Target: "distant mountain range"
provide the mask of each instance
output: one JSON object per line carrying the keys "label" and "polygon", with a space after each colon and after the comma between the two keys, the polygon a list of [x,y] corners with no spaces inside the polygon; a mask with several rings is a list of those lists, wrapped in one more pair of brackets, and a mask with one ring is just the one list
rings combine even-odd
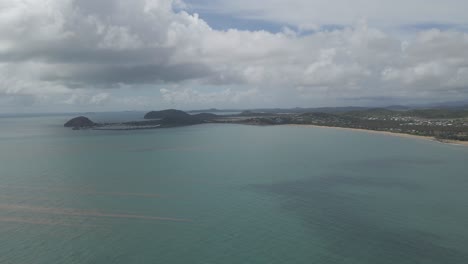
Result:
{"label": "distant mountain range", "polygon": [[385,109],[395,111],[407,111],[411,110],[432,109],[449,109],[468,110],[468,101],[459,101],[457,102],[449,102],[433,104],[410,105],[406,106],[404,105],[393,105],[382,107],[362,107],[356,106],[334,107],[328,107],[306,108],[299,107],[291,108],[265,108],[243,109],[218,109],[214,108],[208,109],[186,111],[189,113],[223,113],[240,112],[249,111],[257,113],[312,113],[316,112],[327,113],[342,113],[354,111],[360,111],[372,109]]}

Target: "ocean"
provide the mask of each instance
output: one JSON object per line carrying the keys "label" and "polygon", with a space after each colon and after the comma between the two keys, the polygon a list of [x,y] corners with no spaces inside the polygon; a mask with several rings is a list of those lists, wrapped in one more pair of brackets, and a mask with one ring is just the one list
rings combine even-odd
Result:
{"label": "ocean", "polygon": [[[63,124],[73,115],[0,117],[0,263],[12,264],[89,263],[256,263],[397,264],[468,263],[468,148],[424,140],[337,129],[291,126],[268,127],[214,124],[141,131],[79,131],[63,128]],[[140,113],[88,114],[94,121],[134,120]]]}

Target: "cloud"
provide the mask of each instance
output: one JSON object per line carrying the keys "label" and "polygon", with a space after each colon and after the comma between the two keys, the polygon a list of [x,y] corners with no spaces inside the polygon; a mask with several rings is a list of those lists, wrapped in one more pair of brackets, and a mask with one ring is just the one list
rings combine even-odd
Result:
{"label": "cloud", "polygon": [[65,104],[75,105],[77,104],[81,104],[90,105],[88,104],[95,105],[100,105],[108,101],[109,101],[110,95],[111,94],[105,93],[100,93],[98,94],[91,95],[87,94],[72,94],[69,98],[64,101]]}
{"label": "cloud", "polygon": [[209,1],[199,0],[186,0],[188,7],[206,13],[216,13],[240,18],[267,21],[278,24],[283,24],[314,29],[321,25],[350,25],[359,19],[366,18],[370,23],[384,27],[395,27],[406,25],[422,26],[426,24],[435,25],[467,25],[465,11],[468,7],[467,1],[453,0],[440,1],[436,0],[401,0],[387,1],[365,0],[291,0],[287,1],[277,0],[239,0],[235,1],[225,0],[213,0]]}
{"label": "cloud", "polygon": [[188,88],[176,90],[171,90],[163,88],[159,90],[163,96],[164,100],[172,104],[191,105],[189,104],[204,105],[212,105],[221,103],[229,105],[240,102],[240,101],[249,100],[256,97],[260,97],[259,91],[256,89],[251,89],[243,91],[234,91],[229,88],[221,91],[213,92],[203,92],[192,88]]}
{"label": "cloud", "polygon": [[[241,107],[268,104],[275,106],[309,106],[343,102],[361,98],[399,98],[407,100],[436,100],[457,98],[468,94],[468,34],[454,29],[422,29],[406,40],[371,25],[384,6],[388,8],[388,14],[381,19],[399,19],[403,23],[412,23],[429,14],[441,12],[434,7],[418,10],[413,2],[405,6],[405,11],[414,15],[414,20],[405,14],[397,15],[396,6],[401,11],[403,3],[381,3],[383,7],[365,0],[352,7],[340,0],[331,1],[346,7],[331,16],[331,4],[324,4],[320,10],[316,6],[320,1],[294,1],[286,6],[284,2],[266,5],[264,0],[249,1],[249,10],[243,10],[242,1],[215,1],[214,8],[227,10],[248,16],[254,14],[262,19],[269,19],[294,25],[276,33],[233,29],[215,30],[196,14],[190,14],[184,2],[167,0],[104,0],[100,1],[84,0],[0,0],[0,97],[34,98],[30,100],[17,100],[32,104],[87,105],[113,105],[117,107],[134,103],[143,107],[166,103],[186,106],[235,104]],[[438,17],[442,21],[458,23],[464,20],[458,12],[450,17]],[[369,20],[357,19],[350,15],[359,13],[356,8],[370,5],[363,11],[364,17],[369,15]],[[331,29],[323,29],[322,24],[347,24],[350,20],[358,22]],[[375,15],[367,10],[373,6],[378,9]],[[316,15],[305,16],[306,11]],[[443,3],[446,8],[451,4]]]}

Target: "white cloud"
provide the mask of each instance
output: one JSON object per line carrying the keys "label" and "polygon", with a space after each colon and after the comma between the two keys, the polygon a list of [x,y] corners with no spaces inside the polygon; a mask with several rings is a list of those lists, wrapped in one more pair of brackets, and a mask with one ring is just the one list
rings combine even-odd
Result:
{"label": "white cloud", "polygon": [[[299,7],[318,13],[316,21],[301,19],[297,20],[298,30],[287,28],[278,33],[232,29],[228,30],[215,30],[196,14],[172,10],[185,8],[183,2],[167,0],[104,0],[100,1],[86,0],[77,1],[67,0],[0,0],[0,31],[6,33],[0,35],[0,96],[29,96],[37,98],[36,103],[41,104],[97,105],[112,104],[117,107],[134,103],[141,106],[154,105],[158,102],[139,94],[141,87],[154,87],[162,102],[192,106],[228,103],[249,106],[267,104],[283,106],[285,101],[292,106],[297,102],[311,105],[363,97],[404,97],[410,99],[436,100],[442,98],[452,99],[468,94],[467,66],[468,62],[468,34],[454,30],[423,30],[411,38],[403,40],[384,31],[368,25],[365,20],[359,19],[354,25],[330,31],[320,31],[306,35],[300,32],[320,28],[323,18],[333,18],[327,14],[328,3],[320,11],[313,8],[318,2],[297,2]],[[275,1],[277,6],[268,5],[263,16],[274,16],[281,21],[282,14],[275,15],[276,8],[283,7],[286,15],[294,12],[290,7]],[[336,24],[350,20],[347,12],[356,13],[351,6],[342,16],[336,15]],[[414,3],[410,3],[407,10],[419,15],[434,12],[434,10],[412,11]],[[231,10],[241,10],[237,3],[223,4]],[[262,0],[250,1],[253,8],[266,3]],[[127,87],[116,98],[116,87]],[[376,6],[366,0],[359,4]],[[393,7],[387,4],[391,15],[395,11]],[[336,4],[346,5],[343,1],[335,0]],[[308,101],[303,98],[317,98]]]}
{"label": "white cloud", "polygon": [[200,105],[213,105],[221,103],[227,104],[231,105],[242,101],[251,99],[259,96],[259,91],[256,89],[251,89],[243,91],[234,91],[229,88],[221,91],[211,92],[202,92],[198,90],[192,88],[188,88],[173,90],[163,88],[159,90],[165,101],[172,104],[193,105],[193,104]]}

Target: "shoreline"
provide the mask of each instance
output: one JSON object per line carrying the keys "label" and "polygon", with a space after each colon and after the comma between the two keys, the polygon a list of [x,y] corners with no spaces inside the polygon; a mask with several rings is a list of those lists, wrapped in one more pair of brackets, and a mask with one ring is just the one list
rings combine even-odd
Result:
{"label": "shoreline", "polygon": [[308,124],[288,124],[285,126],[296,126],[311,127],[327,129],[333,129],[351,131],[363,132],[368,133],[379,134],[383,135],[400,137],[407,138],[419,139],[428,140],[439,143],[452,145],[468,147],[468,142],[466,141],[449,140],[439,139],[429,136],[422,136],[402,133],[386,131],[370,130],[366,129],[354,128],[340,127],[328,126],[324,126]]}

